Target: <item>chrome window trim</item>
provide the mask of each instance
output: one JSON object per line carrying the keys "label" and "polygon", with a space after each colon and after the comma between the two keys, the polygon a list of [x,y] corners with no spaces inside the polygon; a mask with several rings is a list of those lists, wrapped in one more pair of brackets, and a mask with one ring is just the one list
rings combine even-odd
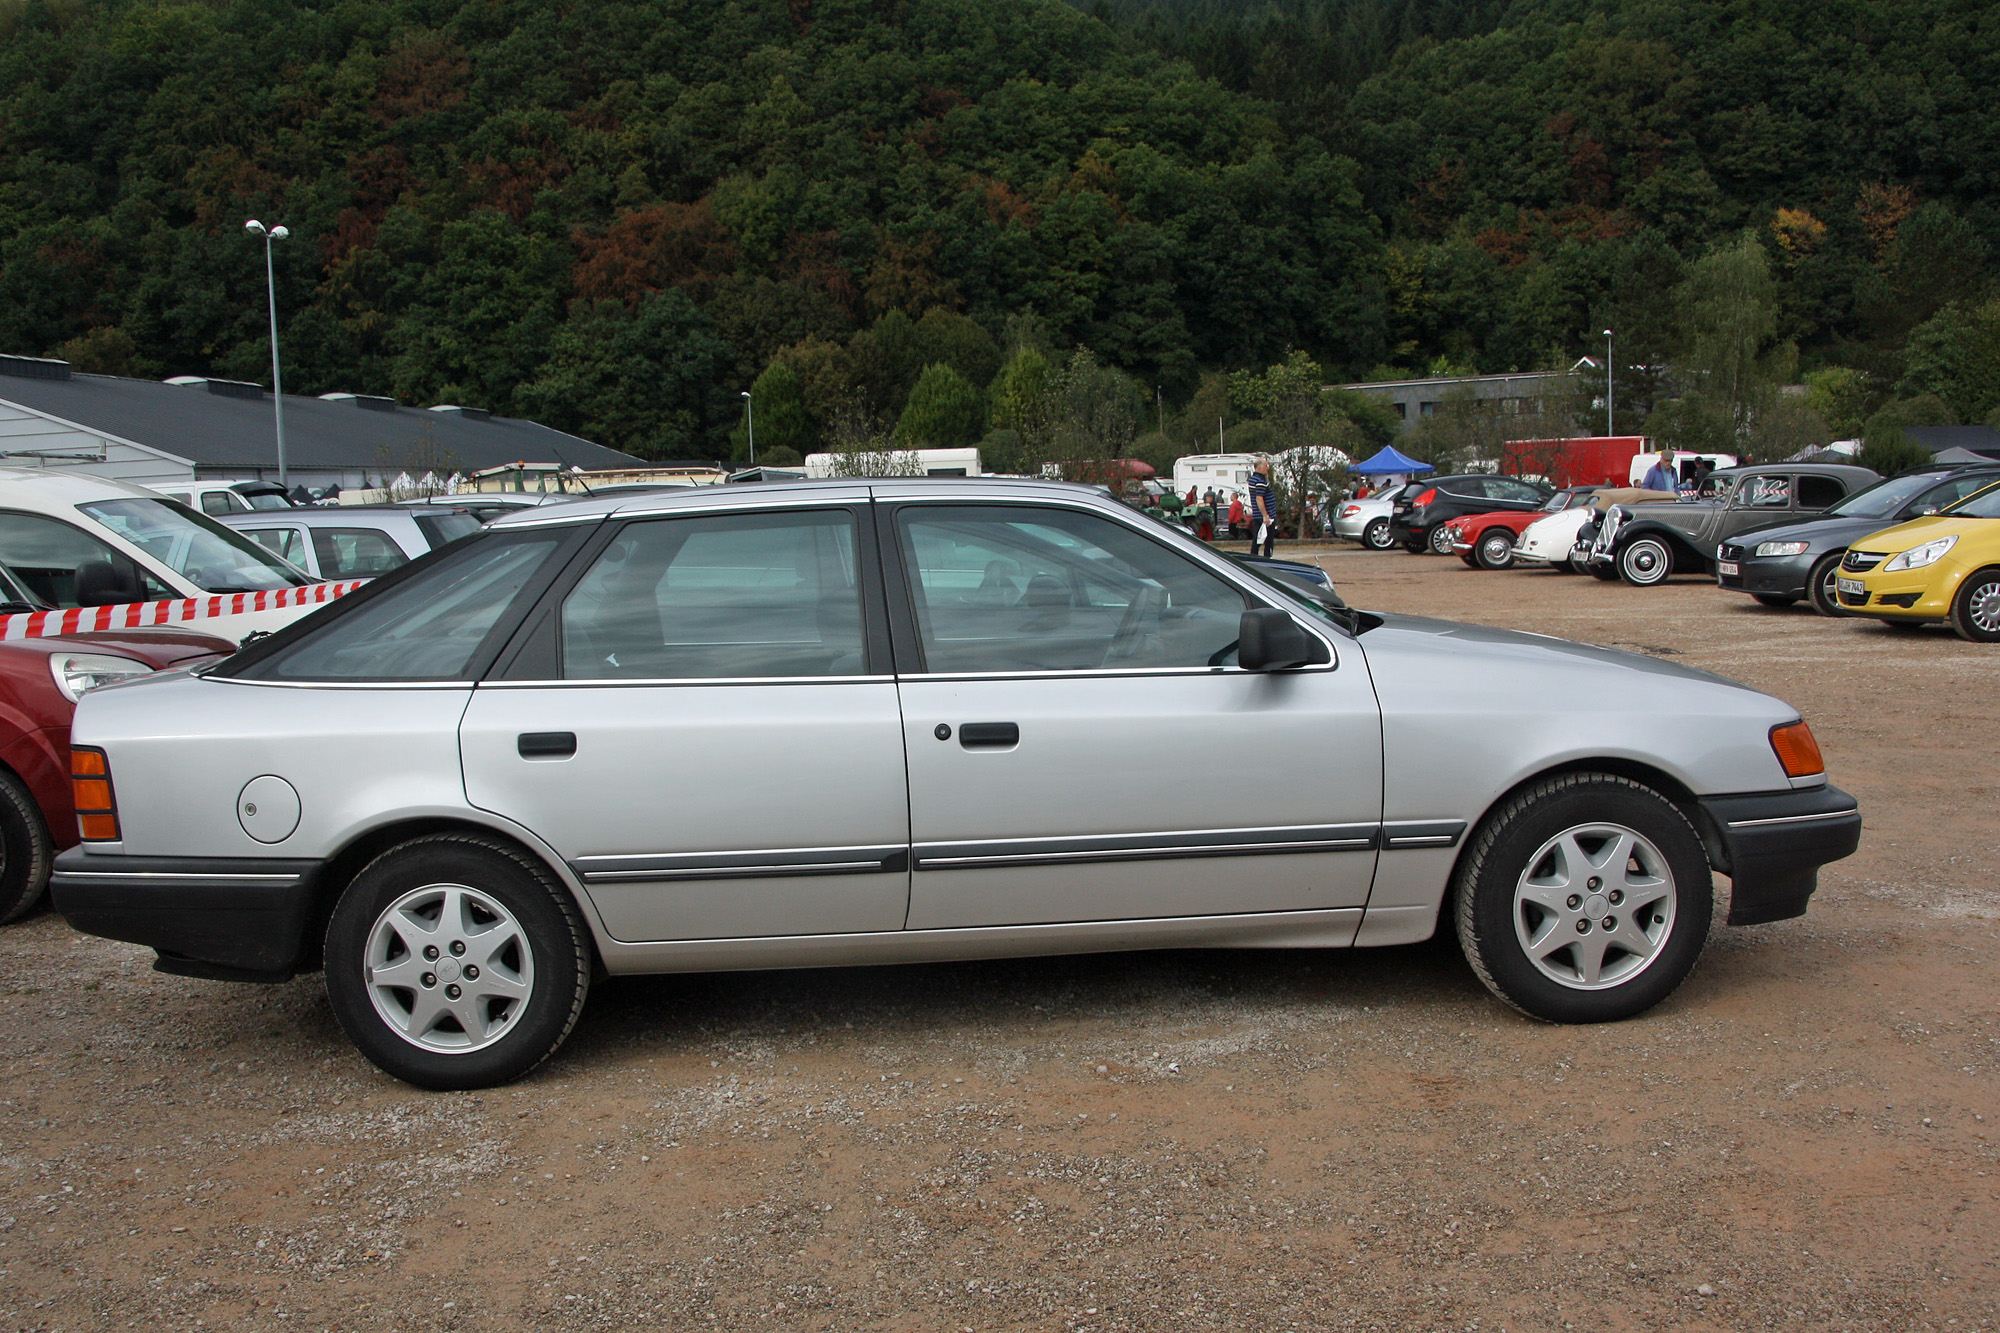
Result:
{"label": "chrome window trim", "polygon": [[357,682],[347,681],[280,681],[234,677],[219,677],[203,673],[201,678],[212,683],[236,686],[289,689],[374,690],[471,690],[476,683],[468,680],[402,682],[390,679]]}
{"label": "chrome window trim", "polygon": [[537,689],[708,687],[833,684],[894,684],[897,678],[889,674],[872,675],[728,677],[664,678],[571,678],[528,681],[502,681],[484,680],[476,683],[478,688],[504,690]]}

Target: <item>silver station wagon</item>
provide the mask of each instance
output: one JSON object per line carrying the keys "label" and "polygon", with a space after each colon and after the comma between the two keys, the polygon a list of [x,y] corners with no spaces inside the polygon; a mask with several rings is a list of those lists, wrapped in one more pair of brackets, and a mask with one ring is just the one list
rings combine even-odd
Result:
{"label": "silver station wagon", "polygon": [[[1609,1021],[1640,1013],[1672,992],[1696,963],[1712,918],[1712,868],[1732,877],[1730,920],[1752,923],[1802,914],[1822,864],[1852,852],[1861,828],[1855,801],[1828,785],[1816,744],[1794,708],[1736,683],[1652,659],[1519,633],[1359,611],[1240,566],[1092,490],[1049,483],[917,478],[685,490],[532,509],[408,565],[207,669],[151,677],[86,694],[74,720],[74,785],[88,840],[57,863],[55,903],[77,929],[154,947],[161,971],[268,982],[320,967],[338,1020],[370,1060],[415,1085],[466,1089],[520,1076],[563,1043],[594,975],[838,965],[1172,947],[1340,947],[1420,942],[1447,916],[1476,972],[1504,1002],[1552,1022]],[[1190,734],[1228,738],[1191,773],[1184,744]]]}

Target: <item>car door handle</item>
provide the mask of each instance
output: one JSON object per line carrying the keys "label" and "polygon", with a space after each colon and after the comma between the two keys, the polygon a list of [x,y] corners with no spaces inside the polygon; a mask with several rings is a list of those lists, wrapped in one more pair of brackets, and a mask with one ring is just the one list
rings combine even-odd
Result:
{"label": "car door handle", "polygon": [[524,758],[552,758],[573,756],[577,749],[577,739],[573,732],[520,733],[517,740],[517,752]]}
{"label": "car door handle", "polygon": [[958,730],[962,748],[1009,748],[1018,744],[1020,737],[1018,724],[1009,722],[963,723]]}

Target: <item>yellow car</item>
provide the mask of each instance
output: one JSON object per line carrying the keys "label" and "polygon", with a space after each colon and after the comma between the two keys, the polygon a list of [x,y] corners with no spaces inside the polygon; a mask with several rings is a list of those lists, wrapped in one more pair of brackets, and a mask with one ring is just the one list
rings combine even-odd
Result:
{"label": "yellow car", "polygon": [[2000,483],[1957,501],[1944,510],[1856,540],[1844,558],[1835,583],[1839,605],[1849,614],[1876,618],[1895,627],[1947,622],[1962,638],[1977,642],[2000,642]]}

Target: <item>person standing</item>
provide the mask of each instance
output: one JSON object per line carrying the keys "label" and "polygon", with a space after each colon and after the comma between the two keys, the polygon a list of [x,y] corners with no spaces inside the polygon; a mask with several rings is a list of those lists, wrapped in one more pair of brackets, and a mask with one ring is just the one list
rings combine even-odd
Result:
{"label": "person standing", "polygon": [[1249,478],[1251,542],[1250,556],[1273,557],[1277,532],[1277,512],[1274,492],[1271,481],[1272,464],[1268,457],[1260,456],[1254,462]]}
{"label": "person standing", "polygon": [[1232,493],[1227,514],[1230,537],[1236,538],[1241,536],[1247,519],[1247,514],[1241,494]]}
{"label": "person standing", "polygon": [[1641,483],[1643,489],[1674,494],[1679,490],[1679,477],[1672,464],[1672,452],[1663,448],[1652,466],[1645,475]]}

